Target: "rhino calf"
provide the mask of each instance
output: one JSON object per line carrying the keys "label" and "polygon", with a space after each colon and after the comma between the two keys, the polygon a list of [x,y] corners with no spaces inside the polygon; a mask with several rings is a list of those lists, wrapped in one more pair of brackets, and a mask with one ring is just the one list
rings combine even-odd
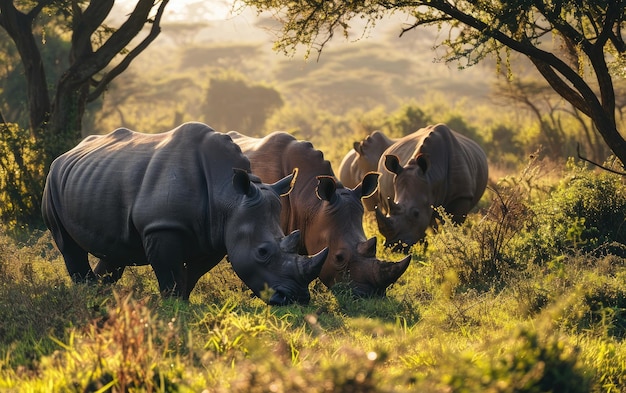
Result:
{"label": "rhino calf", "polygon": [[[234,271],[259,298],[268,287],[274,294],[266,302],[280,305],[292,302],[308,303],[310,296],[307,285],[319,274],[327,254],[326,249],[311,257],[296,255],[300,234],[296,231],[285,237],[280,225],[281,195],[290,192],[294,175],[290,174],[271,184],[266,184],[250,173],[250,163],[230,137],[214,130],[202,123],[186,123],[173,130],[158,134],[143,134],[120,128],[107,135],[89,137],[54,161],[47,178],[42,201],[43,218],[63,256],[69,275],[77,282],[104,280],[114,282],[120,278],[125,266],[150,264],[158,280],[161,293],[187,299],[199,278],[215,266],[227,254]],[[88,252],[101,259],[93,271],[88,261]]]}

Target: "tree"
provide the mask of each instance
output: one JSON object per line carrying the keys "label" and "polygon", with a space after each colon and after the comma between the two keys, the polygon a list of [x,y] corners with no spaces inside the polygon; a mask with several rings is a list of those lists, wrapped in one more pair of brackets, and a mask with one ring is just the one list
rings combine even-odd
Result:
{"label": "tree", "polygon": [[[111,81],[125,70],[130,64],[160,33],[161,17],[169,0],[139,0],[124,22],[116,29],[104,23],[114,7],[115,0],[40,0],[36,1],[18,0],[0,0],[0,25],[8,34],[19,54],[26,82],[29,119],[29,127],[33,136],[40,144],[45,167],[58,155],[74,144],[81,136],[81,123],[85,110],[85,105],[101,96]],[[69,36],[68,66],[56,81],[49,80],[49,71],[43,67],[41,42],[45,40],[45,30],[58,31]],[[141,34],[146,25],[152,26],[140,41],[132,46],[133,40]]]}
{"label": "tree", "polygon": [[276,110],[283,106],[283,101],[278,91],[271,87],[258,84],[249,84],[241,77],[227,73],[220,76],[210,78],[209,85],[203,106],[206,122],[214,128],[223,132],[230,130],[236,130],[249,135],[258,134],[262,129],[267,119]]}
{"label": "tree", "polygon": [[[308,53],[315,49],[320,55],[325,45],[333,38],[336,31],[349,35],[352,21],[365,22],[365,29],[370,28],[387,15],[396,12],[405,12],[413,18],[412,23],[403,27],[400,36],[421,26],[435,26],[448,32],[437,46],[445,50],[442,59],[448,62],[458,62],[460,67],[474,65],[493,53],[500,63],[511,51],[520,53],[527,57],[552,88],[579,111],[590,118],[605,142],[622,163],[626,163],[626,141],[618,130],[616,122],[616,97],[612,77],[624,72],[626,47],[622,29],[626,15],[626,0],[612,0],[543,1],[535,0],[418,0],[328,1],[240,0],[246,5],[256,7],[259,12],[270,11],[281,21],[283,30],[276,43],[276,48],[292,54],[299,45],[306,45]],[[552,50],[547,47],[550,42],[557,42],[559,46]]]}

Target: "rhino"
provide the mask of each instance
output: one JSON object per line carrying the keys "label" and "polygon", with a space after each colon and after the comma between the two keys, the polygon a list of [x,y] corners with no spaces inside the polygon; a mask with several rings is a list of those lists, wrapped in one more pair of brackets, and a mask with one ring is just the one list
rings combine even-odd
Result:
{"label": "rhino", "polygon": [[[126,266],[149,264],[155,273],[161,294],[187,299],[199,279],[226,256],[235,272],[252,291],[271,305],[282,305],[294,302],[307,304],[311,297],[307,286],[318,276],[328,252],[326,248],[311,257],[296,254],[300,233],[295,231],[285,236],[280,226],[281,196],[293,188],[294,174],[289,174],[271,184],[262,183],[250,170],[250,162],[227,134],[217,132],[205,124],[190,122],[164,133],[146,134],[120,128],[106,135],[87,137],[75,147],[54,160],[46,180],[42,201],[42,212],[44,221],[64,259],[68,273],[75,282],[118,281]],[[100,260],[93,270],[88,261],[88,252]]]}
{"label": "rhino", "polygon": [[[363,140],[353,143],[353,148],[344,157],[339,167],[339,180],[347,187],[355,187],[364,177],[368,172],[374,172],[378,170],[378,162],[384,151],[397,140],[387,137],[382,131],[375,130]],[[374,211],[377,201],[375,197],[369,196],[363,197],[363,203],[367,211]]]}
{"label": "rhino", "polygon": [[380,232],[385,238],[385,245],[402,251],[424,239],[426,229],[435,225],[434,207],[442,206],[455,223],[462,223],[471,209],[478,203],[486,188],[488,177],[488,165],[486,156],[482,148],[474,141],[452,130],[446,124],[430,125],[400,139],[386,149],[379,161],[378,167],[382,174],[379,183],[375,215]]}
{"label": "rhino", "polygon": [[353,143],[353,148],[345,155],[340,164],[338,172],[340,181],[347,187],[353,188],[360,183],[366,174],[370,172],[374,172],[378,170],[378,163],[380,158],[384,151],[396,141],[396,139],[389,138],[382,131],[374,131],[364,139]]}
{"label": "rhino", "polygon": [[322,283],[330,288],[339,282],[348,282],[353,294],[360,297],[385,296],[387,288],[399,278],[408,267],[410,256],[399,262],[384,262],[376,258],[377,238],[366,239],[362,222],[364,211],[360,198],[373,194],[377,187],[378,173],[368,173],[354,188],[347,188],[337,181],[329,161],[325,160],[322,152],[315,149],[310,142],[298,140],[288,133],[278,131],[261,138],[249,137],[235,131],[227,133],[250,159],[253,172],[257,173],[263,181],[272,182],[297,168],[298,180],[290,194],[282,198],[283,206],[281,221],[283,230],[289,231],[297,229],[301,230],[300,252],[317,252],[328,246],[329,252],[319,276]]}

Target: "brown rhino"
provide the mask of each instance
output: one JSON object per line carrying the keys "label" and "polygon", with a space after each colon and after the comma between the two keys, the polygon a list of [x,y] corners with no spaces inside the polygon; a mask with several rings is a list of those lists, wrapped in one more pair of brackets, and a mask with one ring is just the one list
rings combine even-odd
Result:
{"label": "brown rhino", "polygon": [[366,239],[362,224],[364,210],[360,199],[371,194],[376,190],[379,173],[369,173],[354,188],[347,188],[335,180],[334,173],[329,162],[324,160],[323,153],[314,149],[311,143],[297,140],[291,135],[285,132],[275,132],[263,138],[252,138],[231,130],[229,134],[251,161],[252,170],[260,176],[263,181],[270,182],[298,168],[298,181],[289,195],[283,197],[282,225],[284,230],[300,229],[301,233],[301,252],[319,250],[328,247],[329,253],[320,274],[320,279],[326,286],[331,287],[338,282],[347,280],[356,296],[384,296],[387,287],[396,281],[408,267],[410,256],[397,263],[380,261],[376,257],[376,237]]}
{"label": "brown rhino", "polygon": [[434,207],[442,206],[457,224],[463,222],[468,212],[478,203],[486,188],[488,177],[488,167],[486,155],[483,150],[477,143],[454,131],[444,124],[438,124],[423,128],[398,140],[385,151],[379,162],[379,170],[382,174],[379,183],[377,198],[376,218],[380,232],[386,237],[386,244],[402,250],[424,239],[426,228],[434,224]]}
{"label": "brown rhino", "polygon": [[[298,231],[285,236],[279,224],[281,204],[279,195],[290,191],[294,175],[289,174],[273,184],[265,184],[250,173],[250,162],[226,134],[218,133],[203,123],[185,123],[176,129],[158,134],[144,134],[121,128],[102,136],[90,136],[52,163],[43,194],[42,207],[43,218],[64,258],[68,272],[75,282],[102,280],[114,282],[120,278],[126,266],[150,264],[158,280],[161,293],[187,299],[199,278],[215,266],[226,254],[235,272],[256,295],[261,297],[266,288],[274,292],[266,302],[281,305],[293,302],[307,303],[310,298],[308,284],[318,276],[327,254],[327,249],[312,257],[297,255]],[[93,271],[88,261],[88,252],[101,259]]]}

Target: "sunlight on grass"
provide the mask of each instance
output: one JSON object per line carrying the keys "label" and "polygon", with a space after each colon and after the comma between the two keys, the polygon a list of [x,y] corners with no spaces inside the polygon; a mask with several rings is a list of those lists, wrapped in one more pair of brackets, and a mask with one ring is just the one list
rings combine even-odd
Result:
{"label": "sunlight on grass", "polygon": [[[389,289],[387,298],[355,299],[344,284],[330,290],[318,281],[311,283],[312,304],[271,307],[253,296],[224,261],[201,279],[188,302],[160,298],[154,275],[149,267],[129,267],[120,283],[110,286],[75,285],[70,282],[63,263],[46,233],[37,233],[26,243],[18,243],[4,234],[0,236],[0,391],[60,391],[247,392],[418,391],[441,392],[533,392],[537,391],[618,392],[626,382],[626,299],[626,264],[617,247],[582,252],[586,242],[568,242],[568,231],[557,232],[542,241],[561,244],[559,254],[545,254],[548,249],[535,234],[545,229],[537,224],[542,210],[533,210],[532,221],[524,214],[537,206],[532,198],[512,198],[504,185],[497,205],[488,205],[461,227],[444,224],[427,237],[428,246],[413,246],[411,263],[406,273]],[[551,204],[572,204],[576,196],[568,192],[566,181],[554,199],[541,199],[542,209]],[[614,229],[606,225],[579,228],[579,240],[590,231],[598,238]],[[378,256],[389,261],[401,258],[379,245]],[[577,169],[576,188],[583,176],[594,182],[595,174]],[[365,216],[367,235],[377,235],[374,222]],[[545,260],[537,259],[537,250],[549,257]],[[602,180],[607,187],[619,186]],[[616,196],[611,204],[620,204]]]}

